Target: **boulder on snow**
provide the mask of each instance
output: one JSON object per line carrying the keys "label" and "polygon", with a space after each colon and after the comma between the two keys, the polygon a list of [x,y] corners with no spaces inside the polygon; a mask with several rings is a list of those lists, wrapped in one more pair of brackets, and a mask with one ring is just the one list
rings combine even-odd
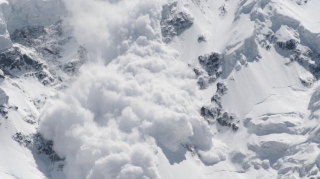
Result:
{"label": "boulder on snow", "polygon": [[207,40],[205,36],[203,35],[199,35],[198,37],[198,41],[199,43],[204,42],[208,41]]}

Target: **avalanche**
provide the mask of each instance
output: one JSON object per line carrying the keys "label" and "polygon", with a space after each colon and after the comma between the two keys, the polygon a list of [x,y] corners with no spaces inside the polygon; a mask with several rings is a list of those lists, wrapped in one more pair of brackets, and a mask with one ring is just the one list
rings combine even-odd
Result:
{"label": "avalanche", "polygon": [[320,178],[319,116],[320,86],[318,81],[320,73],[320,0],[177,0],[102,0],[0,0],[0,142],[0,178],[9,179],[110,179],[158,179],[261,178],[307,178],[311,179]]}

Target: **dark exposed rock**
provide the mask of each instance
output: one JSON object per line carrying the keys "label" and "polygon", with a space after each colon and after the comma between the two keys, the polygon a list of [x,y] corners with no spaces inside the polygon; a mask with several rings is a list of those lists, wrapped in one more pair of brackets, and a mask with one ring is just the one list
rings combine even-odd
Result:
{"label": "dark exposed rock", "polygon": [[28,76],[32,76],[38,78],[39,81],[46,85],[49,84],[53,83],[55,81],[52,75],[47,69],[47,66],[45,65],[41,62],[37,60],[36,60],[30,56],[21,52],[20,48],[16,47],[14,47],[0,54],[0,68],[4,73],[6,75],[13,77]]}
{"label": "dark exposed rock", "polygon": [[[291,62],[295,61],[299,63],[302,66],[313,74],[316,79],[319,79],[320,75],[320,55],[317,51],[313,50],[312,50],[308,47],[301,44],[293,40],[293,41],[288,44],[290,44],[289,46],[290,48],[294,48],[295,49],[288,52],[291,52],[289,56]],[[301,83],[306,86],[310,86],[313,83],[314,79],[310,79],[300,79]]]}
{"label": "dark exposed rock", "polygon": [[298,42],[296,40],[292,39],[290,40],[289,40],[285,42],[277,42],[277,44],[281,49],[288,50],[292,50],[296,49]]}
{"label": "dark exposed rock", "polygon": [[266,45],[265,49],[266,47],[266,50],[270,50],[271,48],[271,46],[270,45]]}
{"label": "dark exposed rock", "polygon": [[[238,126],[234,122],[235,116],[224,111],[221,104],[221,97],[227,93],[228,87],[223,83],[218,82],[217,85],[217,89],[216,93],[212,96],[210,105],[203,106],[200,110],[200,113],[205,119],[209,124],[213,124],[217,121],[221,126],[226,126],[231,127],[234,131],[238,131]],[[217,53],[210,53],[212,54],[198,56],[198,58],[201,68],[194,68],[194,71],[198,78],[198,84],[200,87],[200,89],[205,89],[209,85],[215,82],[217,78],[221,75],[222,71],[221,66],[223,62],[222,56]]]}
{"label": "dark exposed rock", "polygon": [[58,55],[59,53],[59,51],[57,50],[50,49],[46,47],[42,49],[49,53],[53,55]]}
{"label": "dark exposed rock", "polygon": [[222,126],[226,126],[230,127],[234,124],[232,122],[234,118],[235,117],[230,116],[227,112],[224,112],[222,116],[217,119],[218,123]]}
{"label": "dark exposed rock", "polygon": [[194,18],[189,14],[185,12],[179,11],[177,9],[177,1],[173,3],[168,5],[164,5],[163,7],[162,16],[161,23],[160,21],[162,35],[164,39],[165,42],[170,42],[174,36],[178,36],[182,34],[182,33],[193,25]]}
{"label": "dark exposed rock", "polygon": [[206,120],[209,124],[214,124],[216,120],[221,126],[224,126],[232,128],[232,130],[237,131],[239,127],[237,126],[235,122],[236,116],[227,112],[224,111],[221,104],[221,96],[222,96],[227,93],[227,88],[225,84],[221,83],[217,83],[217,89],[216,93],[211,99],[212,104],[205,106],[203,106],[200,111],[201,114]]}
{"label": "dark exposed rock", "polygon": [[32,124],[36,124],[37,123],[33,120],[28,118],[25,118],[24,121],[28,123],[34,125]]}
{"label": "dark exposed rock", "polygon": [[[65,66],[64,70],[69,74],[73,73],[82,63],[76,64],[68,64],[64,65],[59,62],[58,59],[61,58],[64,51],[62,46],[69,42],[73,37],[69,36],[63,39],[63,35],[62,21],[59,21],[53,25],[48,27],[38,26],[30,26],[15,30],[11,35],[12,42],[20,44],[11,48],[4,52],[0,56],[0,68],[4,73],[6,75],[13,77],[34,77],[39,79],[42,84],[47,85],[55,84],[61,81],[58,79],[61,79],[53,69],[57,66]],[[87,59],[87,52],[84,47],[80,47],[78,51],[80,61],[83,61]],[[30,48],[36,51],[38,54],[33,56],[33,53],[28,54],[24,53],[24,48]],[[46,62],[43,62],[42,59],[46,59]],[[49,65],[52,68],[48,68]]]}
{"label": "dark exposed rock", "polygon": [[236,131],[240,128],[234,123],[232,124],[232,128],[235,132]]}
{"label": "dark exposed rock", "polygon": [[196,146],[193,144],[182,144],[180,145],[186,149],[186,150],[190,152],[192,156],[194,156],[198,155],[197,151],[196,150]]}
{"label": "dark exposed rock", "polygon": [[220,14],[220,16],[224,16],[227,12],[226,4],[224,4],[219,8]]}
{"label": "dark exposed rock", "polygon": [[202,69],[198,68],[194,68],[194,71],[197,76],[203,75],[204,73],[203,69],[201,68]]}
{"label": "dark exposed rock", "polygon": [[12,136],[12,139],[19,143],[19,144],[28,148],[32,151],[39,155],[46,155],[51,161],[52,162],[60,161],[65,160],[61,158],[54,152],[53,147],[53,142],[49,140],[44,139],[41,135],[42,134],[37,133],[32,135],[26,136],[19,132]]}
{"label": "dark exposed rock", "polygon": [[49,27],[39,26],[30,26],[15,30],[11,35],[11,39],[14,45],[9,49],[0,54],[0,68],[3,72],[3,75],[0,75],[0,79],[6,76],[9,78],[17,78],[21,77],[28,78],[36,78],[44,85],[59,85],[55,88],[59,90],[65,88],[64,78],[60,75],[64,73],[56,73],[56,70],[64,72],[68,75],[74,75],[82,64],[88,59],[88,52],[83,46],[79,46],[78,53],[79,61],[76,61],[65,64],[59,61],[65,52],[64,47],[62,47],[68,43],[74,43],[72,36],[67,36],[67,34],[71,34],[72,29],[62,28],[62,21],[59,21]]}
{"label": "dark exposed rock", "polygon": [[222,63],[222,56],[220,54],[216,53],[212,53],[208,55],[202,55],[198,57],[199,62],[205,70],[209,75],[210,76],[211,76],[217,73]]}
{"label": "dark exposed rock", "polygon": [[22,58],[26,64],[31,65],[35,65],[33,64],[38,63],[31,58],[25,54],[24,55],[23,53]]}
{"label": "dark exposed rock", "polygon": [[313,84],[316,80],[315,78],[310,78],[302,79],[304,78],[299,78],[301,83],[305,86],[308,87],[312,86]]}
{"label": "dark exposed rock", "polygon": [[296,3],[299,5],[303,5],[308,3],[308,0],[296,0]]}
{"label": "dark exposed rock", "polygon": [[204,89],[208,86],[213,83],[220,77],[222,72],[221,68],[223,60],[221,55],[217,53],[213,53],[206,55],[202,55],[198,57],[199,62],[201,66],[200,68],[194,68],[194,71],[198,78],[198,84],[200,88],[200,89]]}
{"label": "dark exposed rock", "polygon": [[6,70],[10,69],[8,70],[19,69],[20,71],[23,69],[27,69],[25,70],[31,69],[38,70],[42,68],[42,64],[39,62],[33,59],[27,55],[26,54],[22,54],[20,49],[15,47],[1,53],[0,58],[0,68],[5,71]]}
{"label": "dark exposed rock", "polygon": [[45,72],[41,71],[37,73],[36,72],[36,76],[41,80],[47,77],[48,76]]}
{"label": "dark exposed rock", "polygon": [[227,86],[223,83],[217,83],[217,92],[215,92],[221,96],[225,94],[226,94],[227,90],[228,90]]}
{"label": "dark exposed rock", "polygon": [[207,41],[205,36],[204,35],[200,35],[198,38],[198,42],[201,43],[202,42],[206,42]]}
{"label": "dark exposed rock", "polygon": [[7,119],[8,118],[7,114],[8,116],[8,109],[6,105],[1,105],[0,108],[0,112],[1,116],[2,116]]}
{"label": "dark exposed rock", "polygon": [[274,34],[275,33],[270,33],[265,35],[266,38],[269,42],[274,44],[278,39]]}
{"label": "dark exposed rock", "polygon": [[[210,106],[203,106],[201,109],[201,115],[204,117],[215,119],[219,116],[220,116],[221,112],[221,108],[214,107]],[[210,123],[212,121],[206,120]]]}

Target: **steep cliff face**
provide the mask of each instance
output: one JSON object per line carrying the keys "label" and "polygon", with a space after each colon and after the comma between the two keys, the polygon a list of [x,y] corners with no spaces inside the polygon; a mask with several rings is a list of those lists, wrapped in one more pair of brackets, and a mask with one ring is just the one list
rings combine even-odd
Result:
{"label": "steep cliff face", "polygon": [[156,178],[185,178],[189,179],[208,178],[320,178],[319,119],[319,104],[320,12],[320,1],[312,0],[240,0],[188,0],[184,1],[146,0],[97,1],[93,0],[11,0],[1,1],[0,30],[0,141],[0,178],[96,179],[107,178],[127,179]]}

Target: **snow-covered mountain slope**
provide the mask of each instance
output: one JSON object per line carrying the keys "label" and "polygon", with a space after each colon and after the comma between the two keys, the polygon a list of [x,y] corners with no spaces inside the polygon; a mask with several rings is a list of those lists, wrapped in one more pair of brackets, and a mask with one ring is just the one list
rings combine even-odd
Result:
{"label": "snow-covered mountain slope", "polygon": [[60,18],[65,9],[57,7],[63,2],[53,1],[1,1],[1,19],[3,23],[1,33],[2,34],[0,45],[1,53],[0,57],[1,79],[1,105],[0,109],[1,113],[0,122],[0,179],[13,178],[65,178],[62,169],[64,164],[62,159],[56,155],[52,148],[52,141],[45,140],[38,132],[39,117],[41,110],[47,99],[55,95],[58,90],[64,90],[72,78],[77,72],[78,67],[84,62],[86,55],[86,50],[77,43],[76,39],[74,39],[70,28],[66,27]]}
{"label": "snow-covered mountain slope", "polygon": [[320,0],[186,0],[182,1],[148,0],[97,1],[93,0],[13,0],[1,1],[0,62],[1,71],[0,110],[0,178],[39,179],[45,178],[52,179],[128,179],[155,178],[172,179],[182,178],[191,179],[228,178],[320,178],[319,119],[320,86],[319,81],[320,35]]}

